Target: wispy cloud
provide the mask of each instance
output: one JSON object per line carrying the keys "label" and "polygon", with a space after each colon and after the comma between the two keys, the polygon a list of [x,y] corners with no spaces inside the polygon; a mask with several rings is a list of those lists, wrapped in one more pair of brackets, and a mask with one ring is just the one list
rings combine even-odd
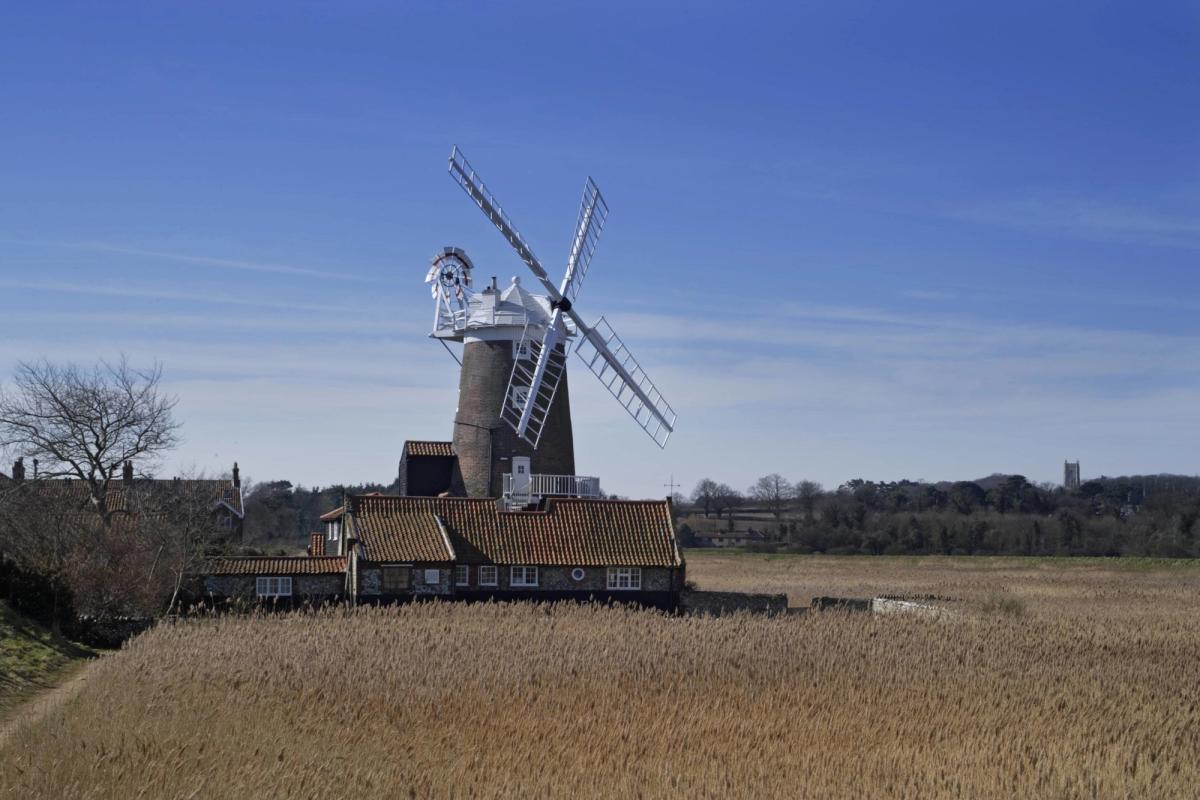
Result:
{"label": "wispy cloud", "polygon": [[1025,198],[948,209],[944,214],[951,218],[1040,233],[1064,236],[1091,241],[1129,243],[1200,250],[1200,217],[1163,213],[1108,204],[1088,199],[1062,195],[1036,194]]}
{"label": "wispy cloud", "polygon": [[338,313],[339,309],[328,304],[301,303],[289,301],[275,301],[243,296],[219,295],[167,290],[138,288],[130,286],[111,286],[62,282],[46,282],[11,280],[0,280],[0,289],[18,290],[99,297],[111,297],[178,301],[182,302],[299,311],[309,311]]}
{"label": "wispy cloud", "polygon": [[351,271],[331,271],[246,260],[145,249],[94,241],[71,242],[61,241],[36,241],[13,238],[0,238],[0,243],[37,247],[63,248],[177,262],[222,269],[295,276],[313,277],[368,284],[387,284],[385,280],[356,274]]}

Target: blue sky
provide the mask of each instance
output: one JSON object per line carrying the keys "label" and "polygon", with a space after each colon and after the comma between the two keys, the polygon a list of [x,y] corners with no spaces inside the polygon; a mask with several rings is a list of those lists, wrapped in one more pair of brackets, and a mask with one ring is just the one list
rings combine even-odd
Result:
{"label": "blue sky", "polygon": [[451,144],[460,144],[553,274],[563,269],[584,178],[594,175],[612,210],[578,306],[585,318],[608,317],[681,415],[677,433],[661,453],[576,362],[572,374],[578,469],[621,495],[658,496],[671,474],[688,489],[706,475],[742,488],[767,471],[835,486],[848,478],[964,479],[1002,471],[1059,481],[1064,458],[1081,458],[1084,475],[1169,471],[1195,473],[1200,443],[1200,9],[1168,4],[879,4],[847,2],[818,5],[596,4],[307,4],[9,5],[0,16],[0,375],[21,359],[162,361],[187,440],[161,469],[223,471],[236,458],[250,477],[320,485],[392,478],[404,438],[449,438],[457,387],[456,365],[427,335],[433,308],[422,279],[431,255],[445,244],[464,247],[484,275],[525,274],[523,265],[444,172]]}

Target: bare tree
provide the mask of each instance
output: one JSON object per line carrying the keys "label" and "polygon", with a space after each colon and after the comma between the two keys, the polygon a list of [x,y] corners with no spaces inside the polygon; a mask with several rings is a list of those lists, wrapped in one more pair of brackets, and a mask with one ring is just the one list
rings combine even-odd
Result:
{"label": "bare tree", "polygon": [[741,493],[724,483],[714,485],[713,491],[712,504],[719,520],[726,510],[730,510],[742,504],[744,497]]}
{"label": "bare tree", "polygon": [[36,482],[9,480],[0,482],[0,554],[29,572],[40,575],[47,580],[53,594],[52,621],[57,631],[59,623],[59,612],[71,595],[74,579],[79,571],[79,560],[85,533],[78,524],[79,513],[72,514],[65,505],[40,488]]}
{"label": "bare tree", "polygon": [[0,445],[40,461],[42,477],[74,477],[87,484],[91,503],[105,528],[111,524],[113,511],[108,507],[108,487],[127,461],[153,459],[176,444],[178,427],[172,416],[177,400],[160,390],[161,364],[146,370],[134,369],[123,356],[116,365],[102,361],[89,371],[72,364],[61,366],[45,361],[21,362],[15,370],[12,389],[0,393]]}
{"label": "bare tree", "polygon": [[213,546],[226,534],[218,526],[215,513],[217,503],[210,482],[201,475],[162,483],[152,490],[155,496],[143,498],[141,507],[153,510],[138,517],[138,534],[153,555],[148,564],[147,587],[157,587],[159,598],[169,596],[165,613],[170,614],[175,608],[186,578],[203,559],[208,548]]}
{"label": "bare tree", "polygon": [[780,518],[785,505],[793,496],[793,488],[790,482],[777,473],[772,473],[758,479],[749,491],[750,497],[763,505],[773,514],[776,519]]}
{"label": "bare tree", "polygon": [[822,492],[822,487],[820,483],[808,480],[803,480],[795,483],[795,495],[804,514],[806,520],[811,521],[815,510],[816,503]]}
{"label": "bare tree", "polygon": [[697,484],[692,495],[692,501],[694,505],[702,507],[706,519],[713,509],[713,502],[719,485],[709,478],[703,478]]}

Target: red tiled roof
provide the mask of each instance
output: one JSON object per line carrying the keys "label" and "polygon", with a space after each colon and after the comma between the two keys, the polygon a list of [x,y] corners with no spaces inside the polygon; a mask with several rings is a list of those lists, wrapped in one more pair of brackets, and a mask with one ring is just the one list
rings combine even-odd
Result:
{"label": "red tiled roof", "polygon": [[346,569],[346,557],[323,556],[321,557],[226,557],[210,559],[198,572],[208,575],[307,575],[342,574]]}
{"label": "red tiled roof", "polygon": [[455,560],[455,554],[450,548],[432,507],[427,501],[432,498],[405,498],[374,495],[355,497],[354,532],[363,544],[366,559],[374,562],[397,561],[418,561],[435,562]]}
{"label": "red tiled roof", "polygon": [[340,506],[337,508],[320,516],[320,521],[325,522],[340,520],[344,514],[344,506]]}
{"label": "red tiled roof", "polygon": [[[355,529],[365,548],[367,560],[378,561],[385,552],[388,560],[454,560],[464,563],[594,566],[617,565],[642,566],[679,566],[673,522],[667,501],[625,501],[566,498],[550,499],[544,512],[499,512],[493,499],[393,497],[353,497]],[[441,536],[438,519],[444,524],[453,551],[436,544]]]}
{"label": "red tiled roof", "polygon": [[405,441],[404,451],[407,455],[414,456],[453,457],[455,454],[452,442],[438,441],[410,441]]}

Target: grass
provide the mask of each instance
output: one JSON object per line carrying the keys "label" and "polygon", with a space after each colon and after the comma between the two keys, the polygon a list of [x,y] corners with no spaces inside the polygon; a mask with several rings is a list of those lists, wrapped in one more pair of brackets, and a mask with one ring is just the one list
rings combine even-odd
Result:
{"label": "grass", "polygon": [[1194,798],[1200,775],[1200,571],[1060,569],[1053,564],[762,557],[722,554],[692,559],[689,576],[707,589],[776,588],[792,596],[927,593],[958,597],[959,614],[942,619],[833,612],[782,617],[674,618],[650,612],[583,606],[433,604],[259,617],[198,619],[159,626],[95,666],[79,697],[0,750],[0,797],[559,797],[1012,798]]}
{"label": "grass", "polygon": [[84,660],[94,655],[94,650],[69,641],[19,614],[4,601],[0,601],[0,717],[5,716],[28,697],[55,684]]}

